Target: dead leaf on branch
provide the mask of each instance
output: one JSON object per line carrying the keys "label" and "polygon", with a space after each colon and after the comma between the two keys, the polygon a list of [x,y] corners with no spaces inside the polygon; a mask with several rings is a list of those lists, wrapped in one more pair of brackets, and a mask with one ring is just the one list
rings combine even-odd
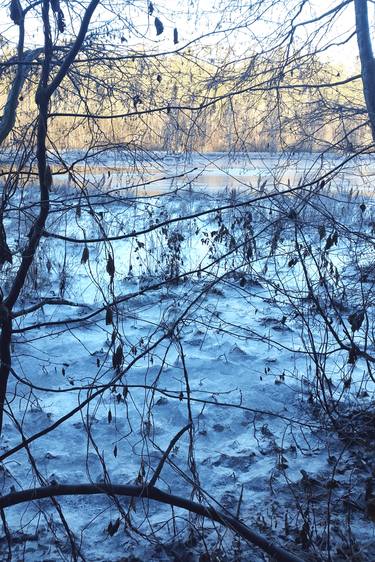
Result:
{"label": "dead leaf on branch", "polygon": [[122,364],[124,356],[123,352],[123,348],[121,344],[119,344],[116,349],[115,353],[113,354],[112,361],[113,368],[116,369],[120,368]]}
{"label": "dead leaf on branch", "polygon": [[83,250],[81,260],[81,264],[85,264],[89,259],[89,250],[87,246],[85,246]]}
{"label": "dead leaf on branch", "polygon": [[106,311],[105,325],[109,325],[113,324],[113,313],[111,307],[107,306]]}
{"label": "dead leaf on branch", "polygon": [[358,331],[361,327],[365,317],[365,312],[366,311],[362,310],[349,315],[348,320],[351,326],[353,332]]}
{"label": "dead leaf on branch", "polygon": [[118,519],[115,522],[115,523],[110,522],[107,528],[107,531],[110,536],[112,536],[118,532],[120,525],[120,518],[116,518]]}
{"label": "dead leaf on branch", "polygon": [[157,17],[155,17],[154,23],[156,31],[156,35],[158,36],[162,34],[164,30],[164,26],[160,19]]}
{"label": "dead leaf on branch", "polygon": [[111,279],[112,282],[114,277],[115,271],[115,266],[113,257],[110,255],[109,254],[107,261],[106,270]]}

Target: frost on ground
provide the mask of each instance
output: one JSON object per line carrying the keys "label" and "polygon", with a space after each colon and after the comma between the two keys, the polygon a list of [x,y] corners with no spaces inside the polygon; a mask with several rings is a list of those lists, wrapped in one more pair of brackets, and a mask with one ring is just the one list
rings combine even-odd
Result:
{"label": "frost on ground", "polygon": [[[51,484],[104,483],[145,485],[151,480],[174,435],[190,423],[165,460],[156,486],[239,517],[246,525],[305,560],[374,560],[375,476],[373,286],[373,202],[366,197],[334,196],[328,187],[306,200],[285,195],[245,206],[245,196],[232,192],[216,197],[184,189],[173,195],[137,199],[102,195],[94,211],[70,192],[55,191],[56,206],[64,197],[68,205],[62,219],[52,218],[14,322],[14,358],[1,451],[1,494]],[[82,559],[87,561],[174,560],[268,560],[267,556],[219,524],[156,502],[100,495],[62,497],[25,503],[4,510],[6,524],[0,547],[5,560],[10,544],[14,560],[38,561]],[[229,207],[204,215],[206,208]],[[114,240],[96,244],[103,234]],[[68,237],[68,241],[52,237],[53,232]],[[189,220],[169,222],[188,214]],[[24,440],[41,433],[29,444]]]}

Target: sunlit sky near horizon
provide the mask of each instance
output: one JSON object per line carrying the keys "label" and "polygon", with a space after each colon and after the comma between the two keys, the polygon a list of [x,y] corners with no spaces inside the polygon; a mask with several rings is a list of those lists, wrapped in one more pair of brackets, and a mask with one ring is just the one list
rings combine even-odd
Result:
{"label": "sunlit sky near horizon", "polygon": [[[205,36],[199,44],[214,45],[220,41],[224,46],[229,46],[241,57],[256,47],[258,37],[267,35],[275,26],[276,19],[285,19],[286,10],[297,2],[286,2],[283,7],[274,8],[261,23],[253,22],[241,31],[234,32],[234,28],[240,27],[248,20],[250,3],[231,1],[232,10],[224,9],[228,4],[229,0],[155,0],[154,5],[155,10],[152,16],[148,16],[148,4],[147,0],[130,3],[117,0],[113,0],[112,5],[132,24],[132,33],[120,19],[112,16],[111,26],[116,30],[116,36],[125,38],[123,49],[142,46],[148,49],[157,49],[163,51],[174,50],[173,37],[173,27],[178,29],[179,39],[178,48],[200,36]],[[353,69],[356,63],[357,45],[354,36],[349,44],[330,49],[322,58]],[[339,41],[350,29],[354,29],[354,13],[353,6],[349,5],[342,12],[339,18],[324,37],[324,41]],[[305,4],[297,21],[301,22],[330,9],[338,2],[319,0],[311,0]],[[16,43],[17,30],[10,20],[8,6],[4,4],[0,9],[0,33]],[[41,22],[35,18],[29,17],[27,27],[27,40],[29,45],[39,43],[42,38]],[[110,21],[111,13],[103,7],[98,10],[93,20],[93,26],[105,28],[106,22]],[[165,28],[164,33],[157,37],[154,25],[155,15],[162,20]],[[103,2],[103,6],[108,6],[111,2]],[[373,16],[374,5],[369,11]],[[308,26],[307,30],[312,31],[313,26]],[[300,28],[302,41],[304,31]],[[67,10],[65,6],[66,16],[68,20]],[[63,9],[65,4],[61,2]]]}

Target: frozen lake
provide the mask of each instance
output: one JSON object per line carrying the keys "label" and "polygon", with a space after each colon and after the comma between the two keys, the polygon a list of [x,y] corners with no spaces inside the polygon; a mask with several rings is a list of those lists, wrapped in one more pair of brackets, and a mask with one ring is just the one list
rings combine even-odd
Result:
{"label": "frozen lake", "polygon": [[[375,161],[372,155],[355,156],[351,155],[296,153],[275,154],[265,153],[238,153],[234,155],[226,153],[215,153],[179,155],[171,155],[160,152],[131,152],[122,150],[105,152],[98,149],[87,154],[80,151],[68,152],[59,159],[54,156],[50,157],[55,186],[60,187],[69,185],[115,192],[121,189],[121,195],[156,195],[178,190],[210,191],[215,192],[222,190],[251,191],[285,189],[302,184],[312,184],[326,174],[331,188],[339,191],[352,188],[364,193],[368,192],[375,170]],[[0,155],[0,159],[6,165],[6,157]]]}
{"label": "frozen lake", "polygon": [[225,153],[215,153],[196,155],[168,155],[159,153],[143,155],[132,160],[124,159],[122,155],[112,153],[99,158],[94,158],[84,169],[76,168],[82,172],[87,172],[88,165],[93,183],[105,189],[113,189],[136,186],[138,191],[149,194],[163,193],[176,189],[187,189],[210,191],[230,190],[251,191],[263,188],[270,190],[287,188],[291,186],[313,182],[328,172],[332,175],[330,179],[331,186],[336,189],[355,187],[360,190],[366,190],[369,181],[375,173],[375,161],[369,156],[356,157],[331,155],[322,156],[313,154],[278,154],[258,153],[240,154],[233,156]]}

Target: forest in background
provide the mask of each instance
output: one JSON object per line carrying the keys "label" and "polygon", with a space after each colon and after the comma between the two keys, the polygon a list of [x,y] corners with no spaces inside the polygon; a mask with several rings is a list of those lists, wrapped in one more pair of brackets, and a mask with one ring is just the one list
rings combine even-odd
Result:
{"label": "forest in background", "polygon": [[[50,119],[50,141],[66,149],[86,148],[94,137],[106,142],[166,151],[170,153],[226,151],[322,151],[326,150],[354,152],[369,143],[370,137],[366,127],[367,115],[359,74],[354,81],[345,79],[345,68],[322,61],[318,54],[309,57],[307,65],[302,63],[298,54],[285,66],[282,52],[272,52],[272,57],[255,56],[243,61],[236,61],[233,50],[212,46],[197,49],[194,45],[173,55],[142,54],[139,50],[120,58],[115,51],[105,52],[111,63],[101,60],[100,54],[94,54],[92,64],[84,61],[79,64],[79,70],[63,80],[61,92],[53,100],[50,112],[64,114]],[[32,118],[37,119],[37,107],[35,103],[36,82],[31,69],[28,85],[21,97],[17,115],[17,125],[22,128]],[[11,68],[2,67],[2,97],[4,105],[13,74]],[[77,115],[70,115],[72,101]],[[101,119],[86,118],[90,115],[100,115]]]}

